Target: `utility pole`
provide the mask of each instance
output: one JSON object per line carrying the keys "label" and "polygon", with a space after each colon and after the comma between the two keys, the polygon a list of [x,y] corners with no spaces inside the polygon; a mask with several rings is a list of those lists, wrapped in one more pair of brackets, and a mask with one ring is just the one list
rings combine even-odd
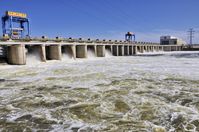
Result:
{"label": "utility pole", "polygon": [[190,43],[191,46],[193,43],[194,34],[195,32],[193,28],[190,28],[188,32]]}

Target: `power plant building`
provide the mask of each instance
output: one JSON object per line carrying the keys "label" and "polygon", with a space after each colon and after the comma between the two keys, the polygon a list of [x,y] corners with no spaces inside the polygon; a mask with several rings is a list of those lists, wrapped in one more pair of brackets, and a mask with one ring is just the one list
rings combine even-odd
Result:
{"label": "power plant building", "polygon": [[170,36],[161,36],[160,39],[160,44],[163,45],[182,45],[187,43],[182,40],[178,38]]}

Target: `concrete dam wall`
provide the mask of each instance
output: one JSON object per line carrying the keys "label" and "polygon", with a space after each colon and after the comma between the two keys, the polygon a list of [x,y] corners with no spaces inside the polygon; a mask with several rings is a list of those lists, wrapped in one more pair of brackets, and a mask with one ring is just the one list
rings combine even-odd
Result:
{"label": "concrete dam wall", "polygon": [[38,55],[41,62],[45,62],[48,60],[60,60],[64,59],[65,55],[69,56],[69,57],[74,59],[79,58],[87,58],[90,51],[94,54],[95,57],[105,57],[106,55],[106,51],[110,52],[113,56],[128,56],[135,55],[139,52],[140,53],[148,52],[161,51],[181,51],[183,47],[182,46],[172,45],[163,45],[165,46],[154,44],[146,44],[148,43],[143,44],[121,43],[85,43],[87,42],[81,43],[75,42],[71,43],[57,42],[23,42],[7,41],[3,42],[0,42],[1,47],[5,47],[0,49],[2,56],[1,58],[4,58],[7,63],[13,65],[25,65],[27,62],[27,56],[30,54]]}

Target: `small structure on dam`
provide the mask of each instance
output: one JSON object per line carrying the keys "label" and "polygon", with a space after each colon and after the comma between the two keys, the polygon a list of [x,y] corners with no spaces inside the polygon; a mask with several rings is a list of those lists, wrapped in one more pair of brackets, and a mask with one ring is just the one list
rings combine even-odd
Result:
{"label": "small structure on dam", "polygon": [[170,36],[161,36],[160,39],[160,45],[181,45],[186,44],[186,42],[179,38]]}
{"label": "small structure on dam", "polygon": [[7,37],[14,39],[18,39],[21,38],[30,37],[30,30],[29,21],[27,17],[27,14],[23,13],[16,12],[6,11],[5,16],[2,17],[2,29],[4,38],[8,38]]}
{"label": "small structure on dam", "polygon": [[[93,53],[95,57],[106,57],[106,50],[114,56],[128,56],[135,55],[139,52],[142,53],[146,52],[163,51],[178,51],[182,50],[182,45],[160,45],[159,43],[145,42],[135,42],[135,33],[128,32],[125,36],[125,41],[119,40],[101,40],[97,39],[95,40],[87,39],[83,39],[63,38],[57,37],[54,39],[43,36],[40,38],[31,38],[30,36],[29,21],[26,14],[22,13],[14,12],[6,12],[6,15],[2,17],[3,31],[3,36],[0,40],[0,59],[3,58],[8,64],[15,65],[25,65],[27,61],[27,57],[31,54],[37,54],[42,62],[53,60],[63,60],[66,54],[70,56],[70,58],[76,59],[77,58],[87,58],[90,51]],[[18,28],[12,26],[12,22],[16,22],[20,24]],[[10,26],[8,31],[6,24],[9,19]]]}
{"label": "small structure on dam", "polygon": [[125,40],[129,42],[135,42],[135,34],[130,32],[127,32],[125,36]]}

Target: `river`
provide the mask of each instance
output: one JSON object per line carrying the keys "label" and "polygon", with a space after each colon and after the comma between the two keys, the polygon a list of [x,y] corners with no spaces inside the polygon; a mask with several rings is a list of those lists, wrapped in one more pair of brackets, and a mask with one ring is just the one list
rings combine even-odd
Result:
{"label": "river", "polygon": [[29,57],[28,65],[22,66],[0,65],[0,131],[60,131],[78,132],[101,131],[117,131],[154,132],[195,132],[199,131],[199,52],[176,52],[168,53],[147,53],[143,55],[123,57],[115,57],[110,55],[104,58],[97,58],[91,57],[87,59],[81,59],[73,60],[68,58],[61,61],[50,61],[46,63],[40,63],[33,57]]}

